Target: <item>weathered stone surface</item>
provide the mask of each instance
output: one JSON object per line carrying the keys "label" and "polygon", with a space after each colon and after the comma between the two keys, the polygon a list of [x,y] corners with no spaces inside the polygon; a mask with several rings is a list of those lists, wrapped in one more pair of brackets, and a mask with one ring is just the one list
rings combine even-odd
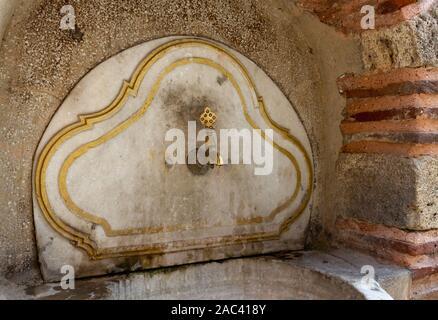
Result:
{"label": "weathered stone surface", "polygon": [[7,28],[8,25],[13,14],[15,7],[17,3],[16,1],[2,0],[0,0],[0,44],[3,37],[4,33]]}
{"label": "weathered stone surface", "polygon": [[338,163],[338,172],[339,182],[344,186],[338,202],[339,213],[344,216],[358,218],[363,220],[403,229],[420,230],[426,230],[438,227],[438,222],[436,215],[438,208],[438,196],[436,186],[438,182],[438,158],[426,156],[411,158],[394,155],[372,154],[341,154]]}
{"label": "weathered stone surface", "polygon": [[365,67],[369,70],[388,70],[392,68],[397,68],[411,66],[420,66],[422,59],[416,45],[416,35],[412,29],[411,24],[407,22],[404,22],[391,28],[381,30],[364,32],[361,36],[361,41],[363,50],[362,55]]}
{"label": "weathered stone surface", "polygon": [[417,46],[422,65],[432,65],[436,66],[438,62],[438,2],[435,2],[435,6],[428,11],[418,16],[410,22],[416,34]]}
{"label": "weathered stone surface", "polygon": [[412,19],[382,30],[371,30],[362,33],[361,40],[363,49],[362,54],[365,68],[369,70],[388,70],[394,68],[428,66],[438,66],[438,2],[434,1],[434,5],[425,12],[412,18]]}
{"label": "weathered stone surface", "polygon": [[434,273],[414,280],[412,282],[411,298],[418,300],[438,300],[438,273]]}
{"label": "weathered stone surface", "polygon": [[[345,187],[339,202],[340,214],[348,219],[339,218],[334,234],[338,240],[354,248],[358,248],[412,269],[415,280],[437,271],[438,260],[436,250],[438,236],[433,229],[438,227],[436,218],[438,211],[436,204],[438,197],[436,186],[438,182],[438,142],[437,101],[438,83],[437,79],[438,47],[437,37],[438,25],[436,1],[428,1],[424,10],[399,21],[392,21],[387,27],[361,33],[363,61],[367,72],[360,75],[345,75],[339,79],[340,90],[347,98],[347,107],[341,129],[344,135],[344,145],[338,163],[339,182]],[[427,3],[419,1],[419,7]]]}
{"label": "weathered stone surface", "polygon": [[334,220],[335,213],[331,205],[338,192],[333,188],[334,164],[342,141],[338,128],[344,101],[337,93],[335,79],[346,71],[357,72],[361,69],[358,41],[338,34],[310,15],[298,10],[291,1],[191,1],[173,2],[157,0],[151,1],[70,1],[76,10],[78,32],[59,31],[60,9],[65,1],[19,1],[13,18],[6,31],[0,54],[0,96],[3,145],[1,165],[2,180],[8,182],[1,185],[2,229],[0,240],[0,272],[17,281],[28,281],[23,273],[30,272],[32,279],[39,279],[32,221],[31,185],[32,157],[46,126],[64,98],[77,82],[94,66],[122,50],[142,42],[167,35],[186,34],[204,36],[224,43],[248,56],[272,77],[296,108],[310,138],[316,164],[316,188],[311,230],[314,237],[323,233],[322,226]]}

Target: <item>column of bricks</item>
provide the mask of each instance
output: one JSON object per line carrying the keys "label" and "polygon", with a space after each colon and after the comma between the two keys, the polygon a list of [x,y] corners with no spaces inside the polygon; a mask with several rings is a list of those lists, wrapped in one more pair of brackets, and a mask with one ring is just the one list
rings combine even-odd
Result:
{"label": "column of bricks", "polygon": [[[410,38],[409,55],[398,49],[405,45],[397,36],[389,35],[391,31],[362,32],[363,55],[367,71],[359,75],[344,75],[338,81],[339,90],[346,98],[347,104],[340,128],[344,138],[344,142],[337,166],[343,202],[338,206],[340,215],[337,220],[335,232],[338,243],[363,250],[376,256],[411,269],[413,282],[412,297],[425,297],[438,288],[438,69],[435,65],[438,52],[431,53],[415,47],[423,35],[415,34]],[[385,44],[381,54],[377,45],[380,41]],[[436,50],[436,38],[428,43]],[[399,26],[392,30],[403,30]]]}
{"label": "column of bricks", "polygon": [[339,79],[338,86],[347,98],[347,104],[345,118],[341,125],[341,130],[345,138],[345,143],[343,147],[343,152],[350,153],[372,153],[391,154],[406,156],[438,155],[438,146],[437,142],[438,132],[438,68],[402,68],[387,72],[360,76],[348,75]]}
{"label": "column of bricks", "polygon": [[339,89],[347,99],[345,117],[340,126],[344,137],[344,143],[338,165],[339,174],[345,202],[340,206],[342,215],[337,219],[336,228],[337,241],[347,245],[358,248],[411,269],[414,281],[424,282],[425,277],[438,277],[438,236],[438,68],[401,68],[393,70],[365,75],[345,75],[338,80]]}
{"label": "column of bricks", "polygon": [[[317,15],[322,22],[333,26],[344,33],[353,34],[360,39],[364,69],[362,74],[345,74],[338,79],[339,90],[346,98],[347,103],[340,128],[344,140],[337,164],[338,216],[332,234],[337,244],[356,248],[406,267],[412,270],[413,286],[412,297],[426,296],[438,288],[438,0],[300,0],[299,5]],[[361,20],[364,15],[361,9],[364,5],[372,5],[375,9],[375,30],[362,30]]]}

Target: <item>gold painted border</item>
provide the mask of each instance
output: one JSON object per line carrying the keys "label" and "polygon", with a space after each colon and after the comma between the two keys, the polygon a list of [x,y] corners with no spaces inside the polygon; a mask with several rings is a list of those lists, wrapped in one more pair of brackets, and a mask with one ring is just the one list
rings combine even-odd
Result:
{"label": "gold painted border", "polygon": [[[51,139],[41,153],[37,165],[35,177],[35,186],[38,202],[46,219],[53,228],[66,238],[75,242],[77,246],[85,250],[92,259],[98,259],[111,257],[168,252],[192,249],[199,247],[210,247],[238,242],[258,241],[266,239],[278,239],[279,235],[291,225],[302,213],[310,200],[312,191],[313,173],[310,158],[302,144],[285,129],[272,121],[256,88],[246,69],[233,55],[222,48],[208,41],[197,39],[183,39],[170,42],[155,49],[141,64],[136,70],[130,82],[124,82],[122,89],[117,97],[107,108],[95,113],[79,117],[80,121],[63,129]],[[258,98],[261,114],[264,120],[286,139],[290,141],[303,153],[309,173],[304,199],[293,215],[283,222],[278,233],[265,233],[204,239],[202,244],[195,244],[200,240],[179,241],[175,243],[170,243],[136,247],[99,249],[87,234],[73,228],[57,217],[50,205],[45,187],[45,175],[47,167],[58,146],[73,136],[92,127],[94,123],[104,121],[120,110],[129,96],[135,96],[144,77],[155,62],[174,48],[179,48],[185,46],[205,46],[222,52],[239,68]],[[68,195],[65,180],[68,169],[77,157],[86,152],[89,148],[100,144],[95,140],[75,150],[64,163],[60,175],[60,191],[68,207],[75,213],[89,221],[102,225],[106,233],[113,235],[122,235],[139,233],[145,229],[131,231],[130,229],[127,234],[124,230],[112,230],[108,223],[103,219],[91,215],[76,206]],[[150,95],[142,108],[130,118],[114,129],[110,131],[108,139],[118,134],[143,115],[152,101],[161,81],[175,66],[169,65],[152,88],[154,94]],[[186,63],[199,63],[209,65],[220,71],[230,79],[238,92],[242,102],[244,101],[240,88],[232,75],[221,66],[208,59],[198,58],[190,58],[177,62],[177,66]],[[290,159],[295,164],[297,171],[297,186],[299,186],[301,177],[296,159],[286,150],[270,141],[273,145]],[[274,219],[275,211],[266,217],[258,217],[239,221],[239,223],[262,222],[259,218]],[[250,118],[244,102],[244,113],[247,120],[253,128],[258,129],[254,121]],[[294,200],[298,193],[296,189],[293,196],[287,201],[287,206]]]}
{"label": "gold painted border", "polygon": [[[107,236],[122,236],[148,233],[173,232],[185,229],[190,226],[195,227],[207,227],[204,222],[193,225],[163,226],[124,229],[120,230],[114,230],[106,219],[100,217],[92,214],[80,208],[72,199],[68,191],[67,184],[67,174],[74,161],[83,155],[91,149],[99,146],[113,138],[128,128],[146,113],[160,88],[161,83],[166,77],[170,73],[179,67],[191,64],[199,64],[208,66],[220,72],[222,76],[228,79],[238,94],[240,99],[245,118],[253,129],[259,129],[248,113],[248,107],[241,89],[233,75],[220,65],[209,59],[196,57],[192,57],[179,60],[167,66],[163,72],[159,74],[158,79],[154,84],[144,105],[133,115],[102,136],[81,146],[72,152],[65,160],[61,168],[58,181],[60,194],[68,209],[80,218],[92,223],[102,226]],[[258,216],[244,219],[240,218],[236,221],[238,225],[266,222],[271,222],[277,214],[289,206],[298,196],[301,178],[301,172],[297,160],[291,153],[274,142],[267,139],[262,131],[260,132],[263,138],[271,144],[291,161],[297,174],[297,179],[293,194],[283,203],[276,208],[267,216]],[[217,227],[228,227],[225,225],[221,225]],[[72,132],[70,136],[76,134]]]}

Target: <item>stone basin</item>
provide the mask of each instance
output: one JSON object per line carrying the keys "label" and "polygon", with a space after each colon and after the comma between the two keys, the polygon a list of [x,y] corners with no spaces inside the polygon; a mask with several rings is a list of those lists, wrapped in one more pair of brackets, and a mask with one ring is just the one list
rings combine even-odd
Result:
{"label": "stone basin", "polygon": [[[109,299],[113,300],[174,299],[210,299],[214,300],[245,299],[267,300],[272,299],[323,299],[327,300],[340,299],[375,299],[379,300],[398,299],[407,299],[410,285],[409,272],[404,269],[380,263],[368,256],[344,249],[325,253],[316,251],[285,252],[272,255],[234,259],[173,267],[107,277],[77,280],[75,290],[62,290],[59,283],[53,283],[25,290],[28,298],[40,299]],[[360,272],[362,266],[368,264],[373,266],[377,280],[368,285],[362,281],[363,276]]]}

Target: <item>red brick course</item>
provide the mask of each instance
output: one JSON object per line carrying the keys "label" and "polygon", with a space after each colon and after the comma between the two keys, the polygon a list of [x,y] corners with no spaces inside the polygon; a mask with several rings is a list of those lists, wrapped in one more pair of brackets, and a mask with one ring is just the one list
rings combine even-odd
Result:
{"label": "red brick course", "polygon": [[341,152],[348,153],[370,153],[393,154],[414,157],[426,155],[438,155],[438,68],[401,68],[385,72],[360,75],[347,74],[338,79],[339,90],[347,97],[347,104],[344,121],[340,125],[341,132],[346,138]]}
{"label": "red brick course", "polygon": [[438,230],[424,231],[407,231],[392,227],[367,222],[350,218],[338,218],[336,224],[336,235],[337,241],[351,247],[357,248],[384,259],[406,267],[412,270],[414,278],[421,278],[438,270]]}
{"label": "red brick course", "polygon": [[418,1],[414,0],[339,0],[335,1],[331,0],[301,0],[297,3],[305,9],[310,11],[316,14],[322,22],[334,26],[341,31],[345,33],[360,33],[366,31],[361,28],[360,22],[363,16],[360,9],[365,5],[370,5],[374,6],[376,15],[375,20],[375,28],[378,29],[393,26],[405,21],[409,20],[426,11],[432,6],[435,0],[422,0]]}

